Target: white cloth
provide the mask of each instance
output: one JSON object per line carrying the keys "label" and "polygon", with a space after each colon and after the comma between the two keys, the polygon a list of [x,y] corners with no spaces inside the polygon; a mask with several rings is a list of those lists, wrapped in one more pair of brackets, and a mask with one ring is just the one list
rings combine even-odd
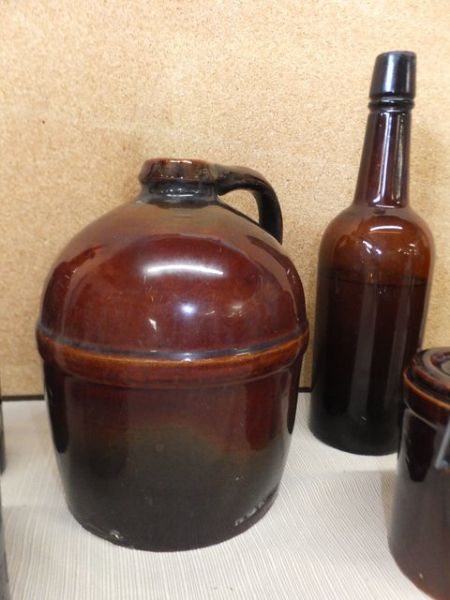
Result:
{"label": "white cloth", "polygon": [[301,395],[289,457],[279,496],[267,515],[247,532],[222,544],[199,550],[177,553],[150,553],[117,547],[85,531],[71,516],[66,507],[53,453],[45,403],[40,401],[3,403],[8,467],[1,478],[6,545],[12,600],[270,600],[394,600],[427,598],[400,572],[390,554],[387,543],[387,522],[394,488],[396,457],[358,457],[329,448],[313,438],[306,426],[308,397]]}

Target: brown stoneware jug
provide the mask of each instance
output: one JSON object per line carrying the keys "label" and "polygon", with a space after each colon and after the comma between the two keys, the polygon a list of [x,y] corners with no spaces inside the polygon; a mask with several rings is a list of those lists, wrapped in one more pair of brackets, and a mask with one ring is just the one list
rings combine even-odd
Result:
{"label": "brown stoneware jug", "polygon": [[[282,221],[277,197],[268,182],[255,171],[191,160],[158,159],[145,162],[140,175],[141,195],[91,224],[72,240],[55,263],[46,282],[37,333],[38,345],[44,364],[45,387],[57,457],[69,507],[76,519],[88,530],[118,544],[148,550],[179,550],[211,545],[241,533],[263,516],[275,499],[285,462],[295,415],[299,375],[308,337],[303,288],[295,267],[281,247]],[[219,200],[219,196],[236,189],[250,190],[258,204],[259,224]]]}
{"label": "brown stoneware jug", "polygon": [[417,353],[404,374],[406,408],[404,414],[395,498],[390,539],[391,551],[402,571],[420,588],[435,598],[441,600],[450,600],[450,573],[449,569],[450,553],[450,347],[431,349]]}

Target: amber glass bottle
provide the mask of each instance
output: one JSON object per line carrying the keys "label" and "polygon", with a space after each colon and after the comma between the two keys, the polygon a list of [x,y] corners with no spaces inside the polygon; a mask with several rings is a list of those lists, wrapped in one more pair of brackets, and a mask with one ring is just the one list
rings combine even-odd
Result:
{"label": "amber glass bottle", "polygon": [[383,454],[395,451],[398,445],[402,390],[401,372],[421,343],[433,258],[433,242],[428,228],[422,219],[410,209],[408,192],[411,113],[415,91],[415,54],[408,52],[389,52],[376,57],[370,93],[369,114],[354,202],[331,222],[322,238],[319,259],[310,428],[323,441],[340,449],[361,454]]}

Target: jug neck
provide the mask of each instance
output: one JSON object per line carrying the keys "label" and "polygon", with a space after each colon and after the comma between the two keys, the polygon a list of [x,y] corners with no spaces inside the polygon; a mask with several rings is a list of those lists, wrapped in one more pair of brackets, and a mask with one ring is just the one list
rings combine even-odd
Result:
{"label": "jug neck", "polygon": [[153,159],[145,162],[139,176],[142,187],[142,192],[138,199],[142,202],[152,202],[187,203],[203,204],[216,201],[217,197],[213,175],[208,163],[198,160],[174,159]]}
{"label": "jug neck", "polygon": [[409,202],[409,164],[411,120],[412,103],[409,107],[396,105],[372,107],[368,118],[364,143],[356,189],[353,203],[374,206],[405,207]]}

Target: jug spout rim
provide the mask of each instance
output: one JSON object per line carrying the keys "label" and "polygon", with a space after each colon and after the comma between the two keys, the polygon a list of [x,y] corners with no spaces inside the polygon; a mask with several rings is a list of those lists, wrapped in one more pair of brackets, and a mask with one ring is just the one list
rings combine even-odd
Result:
{"label": "jug spout rim", "polygon": [[172,181],[174,180],[186,182],[194,182],[213,183],[214,179],[211,166],[208,162],[198,159],[160,158],[154,158],[145,161],[141,169],[139,176],[139,181],[143,184],[147,184],[151,182]]}

